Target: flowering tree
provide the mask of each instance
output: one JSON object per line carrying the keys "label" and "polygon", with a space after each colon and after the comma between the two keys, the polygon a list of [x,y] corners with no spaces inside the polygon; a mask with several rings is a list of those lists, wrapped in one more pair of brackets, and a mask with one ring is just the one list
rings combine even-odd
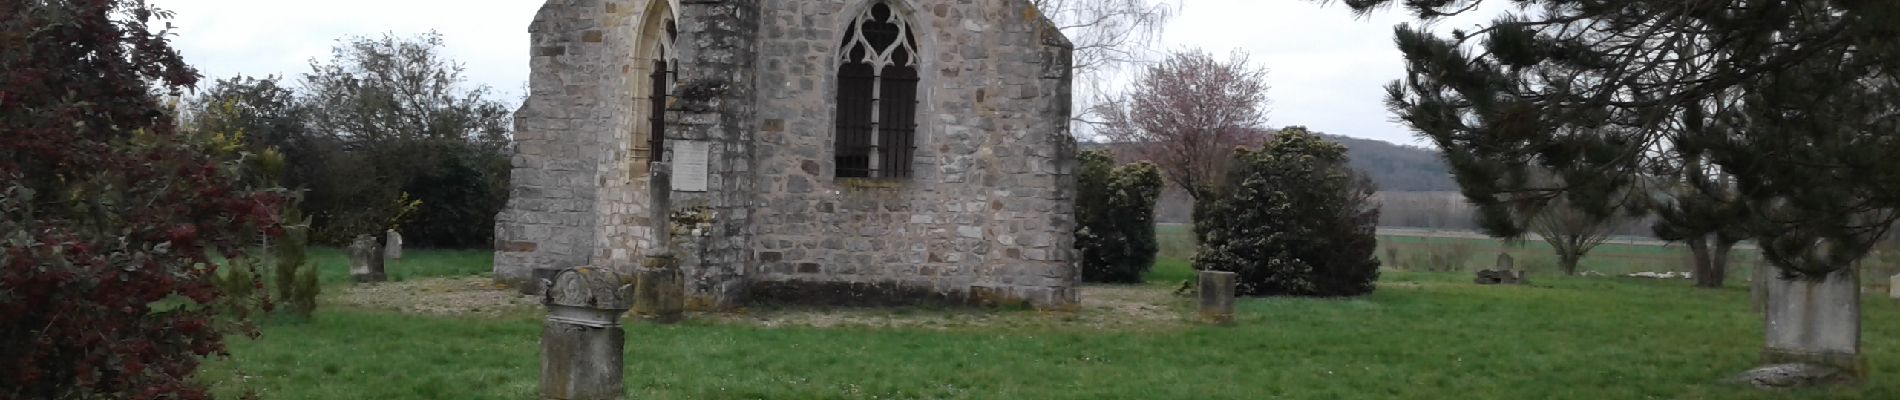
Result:
{"label": "flowering tree", "polygon": [[1120,97],[1102,100],[1095,111],[1107,121],[1100,131],[1113,141],[1130,143],[1139,158],[1155,163],[1170,182],[1184,189],[1197,200],[1202,199],[1208,190],[1207,185],[1215,183],[1225,175],[1225,167],[1236,147],[1260,145],[1266,137],[1262,125],[1266,122],[1267,108],[1265,69],[1250,67],[1246,54],[1237,52],[1222,62],[1202,50],[1177,52],[1161,63],[1147,68]]}

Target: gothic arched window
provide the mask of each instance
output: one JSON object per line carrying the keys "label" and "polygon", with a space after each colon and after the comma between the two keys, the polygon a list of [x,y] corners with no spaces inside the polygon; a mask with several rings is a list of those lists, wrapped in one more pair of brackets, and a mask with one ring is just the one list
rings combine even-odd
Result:
{"label": "gothic arched window", "polygon": [[653,56],[651,69],[649,73],[648,94],[649,113],[648,142],[649,160],[656,161],[662,160],[665,147],[664,139],[666,122],[665,115],[668,99],[671,93],[674,78],[673,43],[677,35],[676,26],[670,18],[664,21],[664,31],[657,50],[657,54]]}
{"label": "gothic arched window", "polygon": [[837,72],[835,159],[837,177],[906,178],[911,177],[919,77],[919,62],[916,43],[908,22],[890,5],[880,1],[855,18],[847,29],[839,53],[839,68]]}

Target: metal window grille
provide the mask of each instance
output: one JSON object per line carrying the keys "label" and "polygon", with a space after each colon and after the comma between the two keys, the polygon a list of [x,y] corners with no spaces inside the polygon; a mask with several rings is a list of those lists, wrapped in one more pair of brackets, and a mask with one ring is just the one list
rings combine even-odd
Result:
{"label": "metal window grille", "polygon": [[836,126],[834,145],[836,177],[905,178],[911,177],[915,143],[917,98],[919,79],[915,39],[906,21],[887,4],[879,2],[857,17],[847,29],[839,56]]}

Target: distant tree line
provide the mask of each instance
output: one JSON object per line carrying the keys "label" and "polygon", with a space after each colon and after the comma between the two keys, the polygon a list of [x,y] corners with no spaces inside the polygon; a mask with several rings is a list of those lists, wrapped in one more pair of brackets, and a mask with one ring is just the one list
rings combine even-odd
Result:
{"label": "distant tree line", "polygon": [[[1350,167],[1367,176],[1381,191],[1377,197],[1383,201],[1396,198],[1401,202],[1433,202],[1447,192],[1454,195],[1458,188],[1440,154],[1433,150],[1375,140],[1317,133],[1320,138],[1343,145],[1347,149]],[[1460,199],[1448,199],[1458,204],[1402,204],[1394,208],[1394,204],[1386,203],[1379,226],[1475,230],[1467,208]],[[1163,191],[1156,205],[1156,220],[1163,223],[1190,223],[1192,218],[1193,198],[1177,185],[1169,184]],[[1149,159],[1128,142],[1094,142],[1081,144],[1084,150],[1104,150],[1115,156],[1118,162],[1129,163]],[[1253,129],[1256,133],[1250,137],[1266,138],[1276,131],[1269,129]],[[1441,214],[1433,213],[1439,210],[1446,211]],[[1463,216],[1453,215],[1461,211]],[[1236,142],[1237,147],[1245,144]]]}
{"label": "distant tree line", "polygon": [[406,243],[428,247],[481,247],[492,243],[493,217],[506,202],[510,169],[508,156],[511,116],[507,107],[485,86],[467,84],[461,65],[442,56],[443,37],[434,33],[411,37],[353,37],[340,41],[328,60],[312,60],[309,70],[293,82],[276,76],[225,78],[206,86],[184,103],[183,124],[187,129],[233,134],[252,150],[278,149],[286,159],[285,186],[303,191],[303,211],[312,221],[311,241],[339,245],[360,234],[378,234],[387,228],[403,231]]}

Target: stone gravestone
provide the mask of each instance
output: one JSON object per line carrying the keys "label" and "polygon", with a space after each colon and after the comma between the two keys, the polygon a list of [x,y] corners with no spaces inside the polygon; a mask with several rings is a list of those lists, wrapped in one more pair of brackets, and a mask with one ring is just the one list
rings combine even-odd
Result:
{"label": "stone gravestone", "polygon": [[1900,300],[1900,274],[1897,274],[1890,277],[1889,293],[1890,299]]}
{"label": "stone gravestone", "polygon": [[647,265],[635,270],[635,284],[632,314],[648,321],[666,324],[675,323],[682,319],[685,298],[683,274],[675,265],[676,261],[671,256],[650,256]]}
{"label": "stone gravestone", "polygon": [[1233,272],[1221,271],[1199,271],[1199,315],[1203,321],[1223,325],[1229,325],[1234,323],[1234,311],[1237,287],[1237,274]]}
{"label": "stone gravestone", "polygon": [[630,277],[612,270],[581,267],[560,271],[548,285],[542,300],[548,311],[541,340],[540,399],[581,400],[621,399],[625,396],[623,384],[625,332],[617,318],[628,309],[632,299]]}
{"label": "stone gravestone", "polygon": [[1515,270],[1513,257],[1506,253],[1500,252],[1493,268],[1477,271],[1474,283],[1486,285],[1495,284],[1528,284],[1524,271]]}
{"label": "stone gravestone", "polygon": [[385,260],[401,260],[403,256],[403,240],[401,235],[396,231],[392,229],[386,231],[386,243],[384,247],[384,256]]}
{"label": "stone gravestone", "polygon": [[359,283],[381,282],[386,280],[386,275],[383,267],[381,250],[372,236],[368,235],[358,235],[349,247],[348,252],[352,282]]}
{"label": "stone gravestone", "polygon": [[1768,300],[1766,310],[1765,346],[1762,354],[1763,364],[1806,364],[1838,369],[1845,373],[1844,379],[1854,380],[1864,375],[1865,362],[1860,353],[1859,285],[1856,268],[1846,268],[1828,275],[1823,281],[1773,275],[1767,282]]}

